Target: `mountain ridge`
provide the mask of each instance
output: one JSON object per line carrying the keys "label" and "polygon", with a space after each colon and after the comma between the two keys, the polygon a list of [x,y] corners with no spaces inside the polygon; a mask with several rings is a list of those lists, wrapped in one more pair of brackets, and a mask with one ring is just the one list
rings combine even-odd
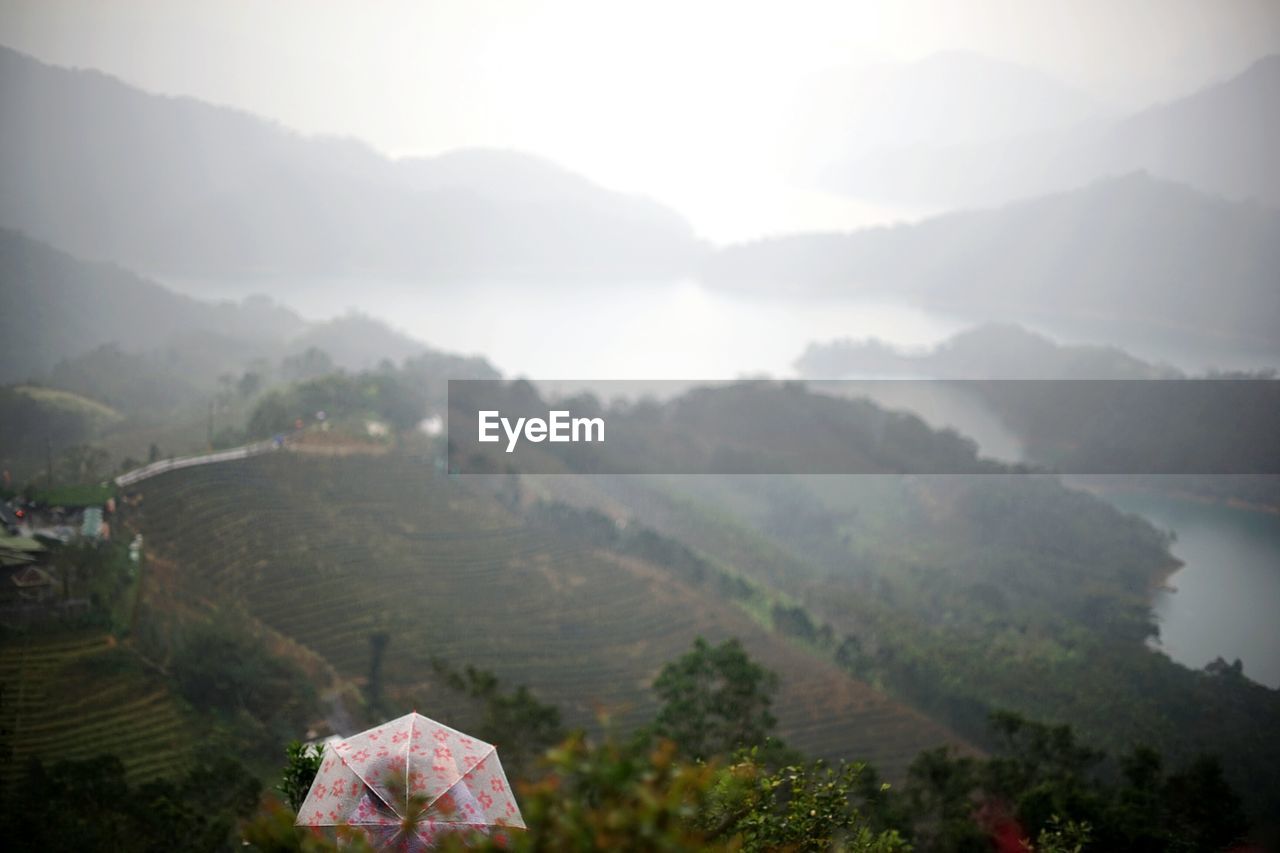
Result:
{"label": "mountain ridge", "polygon": [[[0,139],[0,222],[87,258],[110,260],[149,274],[193,277],[260,274],[379,273],[431,280],[493,277],[629,279],[684,269],[702,249],[686,221],[654,201],[605,189],[540,157],[484,149],[432,158],[387,158],[359,140],[299,134],[274,121],[191,98],[150,94],[102,73],[51,67],[10,49],[0,47],[0,115],[9,131]],[[504,176],[498,183],[477,177],[477,158]]]}
{"label": "mountain ridge", "polygon": [[942,309],[979,314],[992,321],[1080,320],[1114,328],[1139,328],[1279,350],[1280,296],[1275,287],[1275,270],[1280,268],[1280,212],[1254,202],[1234,202],[1140,172],[1070,190],[986,209],[948,213],[916,224],[888,226],[843,233],[813,233],[731,246],[714,254],[702,268],[702,279],[717,288],[771,290],[786,287],[826,294],[877,294]]}
{"label": "mountain ridge", "polygon": [[969,144],[927,144],[874,152],[865,156],[839,157],[824,169],[822,182],[838,191],[869,200],[973,206],[994,204],[1074,188],[1099,179],[1140,170],[1236,200],[1254,199],[1273,207],[1280,206],[1280,177],[1271,166],[1270,147],[1280,128],[1280,53],[1261,57],[1232,77],[1208,85],[1196,91],[1111,120]]}
{"label": "mountain ridge", "polygon": [[351,312],[323,321],[309,321],[265,295],[252,295],[238,302],[209,300],[188,296],[112,263],[87,261],[14,230],[0,228],[0,336],[8,342],[6,359],[0,365],[0,383],[38,379],[61,364],[83,358],[105,345],[134,356],[166,349],[172,353],[198,354],[202,361],[220,362],[222,368],[244,367],[257,358],[273,358],[301,354],[314,347],[332,359],[330,367],[357,371],[374,367],[381,360],[445,354],[366,315]]}

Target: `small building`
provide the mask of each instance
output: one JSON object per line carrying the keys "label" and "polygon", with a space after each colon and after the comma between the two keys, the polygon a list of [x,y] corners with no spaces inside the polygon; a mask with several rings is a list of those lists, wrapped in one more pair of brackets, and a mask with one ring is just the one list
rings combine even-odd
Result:
{"label": "small building", "polygon": [[18,598],[29,601],[44,602],[56,596],[57,590],[57,585],[53,576],[39,566],[30,565],[11,575],[10,580],[17,590]]}
{"label": "small building", "polygon": [[103,511],[101,507],[89,507],[84,510],[80,532],[83,537],[91,539],[107,538],[109,529],[104,522]]}

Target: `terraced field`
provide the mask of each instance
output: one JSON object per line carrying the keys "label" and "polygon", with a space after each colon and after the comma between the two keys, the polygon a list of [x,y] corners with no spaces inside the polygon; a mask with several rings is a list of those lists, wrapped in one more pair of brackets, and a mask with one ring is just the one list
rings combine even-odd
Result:
{"label": "terraced field", "polygon": [[131,652],[117,646],[109,636],[93,633],[42,638],[38,635],[10,639],[0,646],[0,684],[4,684],[4,700],[0,712],[0,723],[8,730],[13,759],[3,767],[6,784],[20,776],[29,757],[37,756],[46,762],[87,758],[107,751],[121,757],[132,780],[139,782],[176,773],[185,765],[191,743],[189,722],[162,678],[148,672]]}
{"label": "terraced field", "polygon": [[368,674],[371,632],[387,631],[392,637],[383,669],[389,698],[429,714],[463,713],[432,677],[431,657],[492,669],[507,683],[523,683],[563,708],[570,723],[591,723],[603,709],[624,725],[647,718],[653,708],[648,686],[661,665],[686,650],[698,634],[714,640],[735,636],[784,679],[777,709],[783,736],[804,750],[831,757],[866,758],[895,778],[920,749],[956,739],[949,732],[764,629],[739,609],[678,581],[660,567],[608,554],[526,527],[521,518],[474,485],[433,474],[428,465],[402,456],[322,459],[277,455],[163,475],[145,483],[143,508],[133,516],[150,549],[175,565],[174,582],[192,599],[239,603],[263,623],[321,655],[346,678],[359,682]]}

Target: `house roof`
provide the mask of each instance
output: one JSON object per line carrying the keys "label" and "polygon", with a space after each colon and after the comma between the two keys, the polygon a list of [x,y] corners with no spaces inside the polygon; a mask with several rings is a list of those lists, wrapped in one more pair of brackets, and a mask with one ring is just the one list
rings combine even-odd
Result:
{"label": "house roof", "polygon": [[0,567],[7,568],[29,564],[35,561],[35,557],[27,553],[6,551],[0,549]]}
{"label": "house roof", "polygon": [[36,566],[29,566],[11,576],[12,582],[20,588],[27,588],[53,585],[55,582],[52,576],[44,570]]}
{"label": "house roof", "polygon": [[36,560],[37,556],[46,550],[43,544],[30,537],[8,536],[0,533],[0,566],[7,567],[19,566],[32,563]]}
{"label": "house roof", "polygon": [[0,535],[0,550],[6,550],[26,552],[41,552],[46,550],[44,545],[32,537],[14,536],[4,536]]}

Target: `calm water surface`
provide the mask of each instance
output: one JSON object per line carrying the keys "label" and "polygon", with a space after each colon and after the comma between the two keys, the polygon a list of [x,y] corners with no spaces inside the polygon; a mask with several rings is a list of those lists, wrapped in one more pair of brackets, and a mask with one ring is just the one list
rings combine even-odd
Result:
{"label": "calm water surface", "polygon": [[166,281],[177,290],[203,298],[239,299],[261,292],[312,320],[325,320],[354,309],[377,318],[438,349],[485,356],[505,375],[541,379],[733,379],[748,376],[794,377],[793,364],[809,343],[843,337],[876,337],[905,346],[927,346],[966,327],[962,319],[883,301],[750,295],[711,290],[692,280],[579,286],[546,283],[439,285],[370,280],[255,280],[231,282]]}
{"label": "calm water surface", "polygon": [[1229,661],[1241,658],[1246,676],[1269,687],[1280,688],[1280,516],[1158,495],[1106,493],[1105,498],[1124,510],[1142,515],[1158,527],[1177,533],[1172,552],[1186,564],[1168,580],[1177,591],[1158,593],[1155,603],[1161,634],[1160,647],[1176,661],[1197,669],[1219,656]]}

